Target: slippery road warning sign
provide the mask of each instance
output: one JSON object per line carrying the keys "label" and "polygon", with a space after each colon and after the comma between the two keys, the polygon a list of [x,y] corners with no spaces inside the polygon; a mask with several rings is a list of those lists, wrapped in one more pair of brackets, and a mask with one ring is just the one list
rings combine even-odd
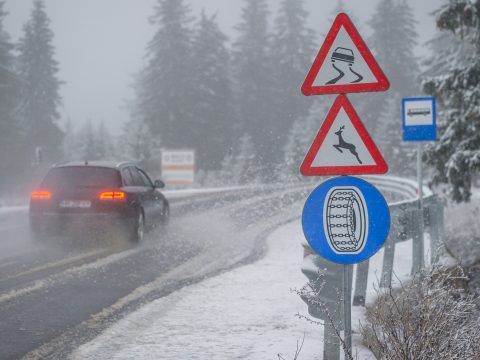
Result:
{"label": "slippery road warning sign", "polygon": [[303,95],[341,94],[359,92],[386,91],[389,87],[388,80],[353,24],[346,14],[341,13],[336,18],[308,74],[302,87]]}
{"label": "slippery road warning sign", "polygon": [[300,169],[301,173],[305,176],[334,175],[373,174],[382,174],[387,172],[388,167],[380,152],[373,141],[359,118],[352,105],[346,96],[340,95],[336,100],[329,112],[303,162]]}
{"label": "slippery road warning sign", "polygon": [[376,253],[385,242],[390,228],[390,214],[388,206],[383,196],[374,186],[363,180],[351,177],[341,177],[328,180],[315,189],[310,195],[305,204],[302,216],[302,225],[305,236],[311,247],[320,255],[330,261],[341,264],[350,264],[362,262]]}

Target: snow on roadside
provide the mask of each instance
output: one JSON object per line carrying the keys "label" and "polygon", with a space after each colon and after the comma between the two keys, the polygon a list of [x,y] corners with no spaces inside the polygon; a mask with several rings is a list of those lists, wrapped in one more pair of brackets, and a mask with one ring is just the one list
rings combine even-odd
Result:
{"label": "snow on roadside", "polygon": [[[279,228],[270,235],[267,241],[268,251],[265,257],[257,262],[217,276],[178,291],[164,298],[155,301],[128,315],[92,341],[82,346],[71,355],[74,360],[86,360],[102,358],[115,359],[250,359],[254,360],[277,359],[280,353],[284,359],[293,359],[298,341],[305,340],[299,359],[322,359],[323,349],[323,327],[297,318],[295,314],[307,314],[306,304],[290,289],[303,287],[307,280],[300,271],[302,260],[302,250],[300,243],[304,239],[300,224],[298,220]],[[412,244],[410,240],[397,245],[394,267],[394,282],[407,280],[410,276]],[[360,359],[370,359],[374,356],[362,346],[358,327],[359,321],[363,321],[365,312],[364,307],[352,307],[352,315],[354,350]],[[383,249],[370,259],[369,283],[366,303],[372,303],[376,297],[375,285],[380,277],[383,257]],[[425,245],[428,250],[428,236]],[[426,250],[426,260],[430,256]]]}
{"label": "snow on roadside", "polygon": [[0,215],[13,213],[18,212],[24,212],[28,210],[28,206],[3,206],[5,207],[0,207]]}
{"label": "snow on roadside", "polygon": [[239,268],[183,289],[149,304],[118,322],[97,338],[81,347],[71,356],[75,359],[183,359],[276,359],[279,352],[288,360],[294,356],[297,340],[301,341],[305,333],[305,340],[301,358],[308,359],[322,358],[323,327],[310,324],[295,317],[296,312],[306,313],[306,305],[290,288],[301,287],[307,281],[300,271],[302,252],[300,244],[301,228],[298,220],[277,230],[268,239],[269,250],[267,256],[256,263]]}

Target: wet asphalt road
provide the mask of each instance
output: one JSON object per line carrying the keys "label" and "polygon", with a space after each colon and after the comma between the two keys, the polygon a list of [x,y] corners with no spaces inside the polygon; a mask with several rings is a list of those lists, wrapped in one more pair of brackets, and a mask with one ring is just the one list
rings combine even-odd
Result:
{"label": "wet asphalt road", "polygon": [[114,233],[96,238],[86,234],[76,237],[74,241],[64,238],[53,239],[46,244],[36,244],[31,241],[28,224],[28,214],[26,209],[0,214],[0,359],[37,358],[63,359],[79,345],[93,338],[109,325],[127,313],[154,299],[164,296],[184,286],[259,257],[262,251],[262,238],[268,230],[281,223],[299,216],[299,204],[310,189],[301,188],[281,189],[277,187],[188,196],[171,200],[171,222],[167,230],[152,231],[141,245],[133,245]]}

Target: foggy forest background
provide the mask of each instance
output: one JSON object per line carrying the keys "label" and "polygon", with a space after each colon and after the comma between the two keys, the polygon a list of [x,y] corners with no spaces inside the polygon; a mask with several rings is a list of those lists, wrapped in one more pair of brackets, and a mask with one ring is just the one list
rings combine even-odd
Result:
{"label": "foggy forest background", "polygon": [[[330,96],[306,97],[301,94],[300,87],[325,35],[306,26],[308,15],[302,0],[282,0],[277,13],[270,12],[266,0],[245,0],[240,21],[236,27],[236,37],[228,38],[220,27],[215,14],[193,14],[186,0],[158,0],[149,20],[157,32],[145,47],[146,66],[138,71],[134,79],[136,97],[126,104],[130,117],[120,136],[114,136],[108,127],[91,119],[79,128],[60,116],[62,78],[58,76],[59,63],[55,59],[54,37],[43,0],[35,0],[33,9],[18,43],[13,43],[2,25],[8,15],[4,10],[4,0],[0,2],[0,196],[24,193],[54,163],[63,161],[108,159],[138,161],[155,175],[159,173],[161,149],[196,149],[197,183],[207,186],[298,181],[301,177],[298,169],[333,100]],[[426,46],[432,47],[431,58],[418,58],[414,51],[417,39],[415,13],[405,0],[379,0],[369,23],[357,24],[360,32],[369,26],[372,34],[365,40],[392,84],[390,90],[384,93],[350,95],[355,108],[389,164],[391,175],[414,176],[414,147],[401,141],[400,98],[427,94],[436,96],[439,102],[439,141],[428,146],[424,159],[429,166],[429,174],[432,184],[446,184],[449,195],[456,201],[469,201],[472,183],[480,166],[480,65],[479,48],[480,4],[475,0],[450,0],[441,5],[436,13],[437,34]],[[339,0],[330,20],[344,11],[355,21],[355,15]]]}

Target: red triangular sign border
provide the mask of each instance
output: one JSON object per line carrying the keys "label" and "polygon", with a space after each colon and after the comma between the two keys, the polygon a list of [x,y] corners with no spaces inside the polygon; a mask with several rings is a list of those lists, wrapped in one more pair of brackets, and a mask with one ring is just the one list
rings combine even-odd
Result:
{"label": "red triangular sign border", "polygon": [[[343,95],[339,95],[335,101],[313,142],[300,168],[300,172],[305,176],[341,175],[385,174],[388,170],[388,167],[383,157],[364,126],[347,97]],[[341,108],[343,108],[348,116],[352,124],[367,148],[376,165],[346,166],[324,166],[316,167],[312,166],[315,159]]]}
{"label": "red triangular sign border", "polygon": [[[345,13],[340,13],[336,18],[302,86],[301,90],[304,95],[346,94],[345,93],[363,92],[386,91],[390,85],[388,80],[350,19]],[[314,86],[313,84],[342,26],[344,27],[377,80],[377,82],[369,83],[351,84],[329,85]]]}

